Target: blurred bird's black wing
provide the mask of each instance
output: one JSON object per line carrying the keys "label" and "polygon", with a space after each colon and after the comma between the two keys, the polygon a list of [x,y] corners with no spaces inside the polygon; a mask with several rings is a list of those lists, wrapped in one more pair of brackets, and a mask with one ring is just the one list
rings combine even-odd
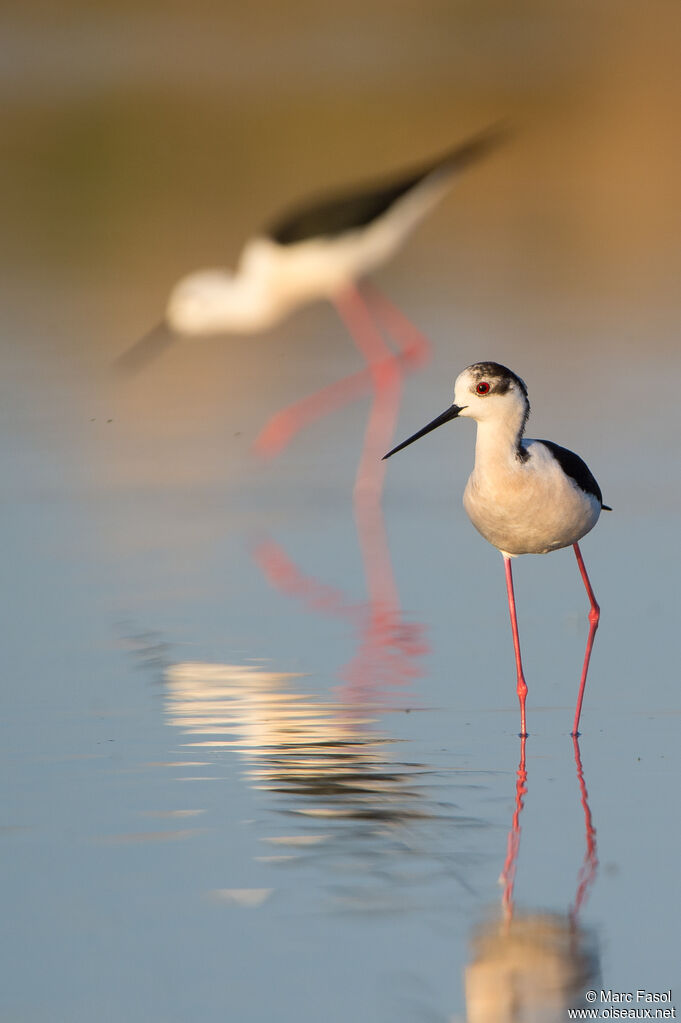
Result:
{"label": "blurred bird's black wing", "polygon": [[457,172],[479,159],[503,140],[505,133],[500,127],[493,127],[476,135],[433,160],[386,182],[359,187],[302,204],[285,214],[266,229],[264,233],[278,244],[290,245],[317,237],[334,237],[354,229],[365,227],[387,212],[395,203],[428,178],[435,180],[442,176]]}

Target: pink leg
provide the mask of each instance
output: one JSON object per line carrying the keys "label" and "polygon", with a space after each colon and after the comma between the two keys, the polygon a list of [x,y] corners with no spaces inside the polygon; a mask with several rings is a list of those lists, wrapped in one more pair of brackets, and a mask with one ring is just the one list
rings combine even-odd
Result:
{"label": "pink leg", "polygon": [[[279,411],[267,423],[254,442],[253,450],[262,457],[273,457],[282,451],[300,430],[333,411],[358,398],[375,390],[377,385],[394,377],[398,368],[415,368],[426,363],[430,353],[429,343],[390,302],[372,288],[364,284],[362,291],[367,291],[367,301],[356,286],[350,287],[334,299],[334,304],[367,364],[367,368],[350,375]],[[372,310],[388,332],[396,337],[401,350],[397,358],[385,343],[369,314],[368,300]]]}
{"label": "pink leg", "polygon": [[600,609],[593,592],[578,543],[573,545],[581,576],[584,583],[591,606],[588,617],[590,625],[581,677],[572,735],[579,736],[579,725],[587,675],[595,634],[598,627],[600,616]]}
{"label": "pink leg", "polygon": [[335,307],[354,341],[357,348],[364,358],[373,380],[374,388],[386,377],[392,382],[398,373],[398,362],[393,353],[386,343],[379,329],[371,317],[368,306],[358,286],[350,286],[335,296],[333,300]]}
{"label": "pink leg", "polygon": [[526,722],[526,711],[525,706],[526,702],[527,688],[523,673],[514,593],[511,563],[511,559],[504,555],[507,590],[515,654],[517,677],[517,692],[520,704],[521,722],[521,737],[527,737]]}
{"label": "pink leg", "polygon": [[372,376],[368,368],[330,384],[309,396],[277,412],[267,423],[254,442],[254,451],[262,457],[272,457],[282,451],[297,433],[309,424],[342,407],[350,401],[369,393],[372,388]]}
{"label": "pink leg", "polygon": [[264,457],[271,457],[283,450],[297,432],[306,426],[358,397],[371,392],[395,379],[398,372],[397,359],[388,347],[370,316],[366,305],[357,287],[352,286],[334,298],[333,303],[366,363],[366,369],[335,382],[306,398],[287,407],[274,415],[256,439],[254,446],[255,452]]}
{"label": "pink leg", "polygon": [[370,283],[362,282],[361,291],[375,317],[399,345],[402,363],[405,368],[414,369],[421,367],[429,361],[431,353],[431,346],[428,340],[407,318],[403,313]]}
{"label": "pink leg", "polygon": [[358,288],[350,288],[335,298],[335,305],[348,330],[366,361],[373,381],[373,399],[355,484],[355,498],[362,491],[373,494],[374,499],[380,499],[386,470],[386,463],[381,460],[384,452],[390,447],[398,415],[402,382],[404,373],[399,363],[399,358],[391,352],[373,320]]}

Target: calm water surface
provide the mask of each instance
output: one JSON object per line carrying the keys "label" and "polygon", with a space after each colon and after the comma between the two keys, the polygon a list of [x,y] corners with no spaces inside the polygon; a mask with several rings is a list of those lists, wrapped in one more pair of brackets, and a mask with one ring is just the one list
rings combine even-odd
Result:
{"label": "calm water surface", "polygon": [[[628,12],[612,37],[598,21],[597,47],[584,22],[522,15],[515,67],[527,66],[531,82],[494,73],[505,38],[495,5],[484,16],[438,12],[455,39],[484,39],[484,52],[455,79],[444,46],[415,48],[414,68],[425,67],[421,100],[399,93],[404,47],[390,44],[381,70],[358,49],[359,83],[402,98],[402,119],[386,101],[381,142],[372,111],[338,87],[342,51],[316,80],[326,115],[318,146],[309,131],[320,120],[279,50],[287,92],[268,121],[263,94],[273,65],[238,66],[240,94],[206,41],[214,24],[205,12],[178,72],[196,91],[181,101],[160,61],[145,86],[144,31],[129,61],[65,61],[99,26],[86,18],[78,46],[68,34],[49,40],[31,19],[13,21],[14,42],[34,38],[54,58],[32,76],[6,65],[15,93],[3,180],[11,244],[2,262],[5,664],[1,754],[4,943],[0,1017],[10,1022],[112,1020],[460,1021],[559,1020],[584,987],[667,992],[681,1008],[678,932],[680,701],[676,663],[678,597],[678,194],[670,24],[659,36]],[[483,357],[509,364],[527,380],[533,405],[529,435],[550,436],[586,457],[613,508],[582,545],[602,611],[577,749],[569,736],[587,628],[585,597],[571,551],[518,561],[515,581],[527,678],[529,739],[522,751],[501,558],[473,532],[459,501],[473,458],[473,425],[457,422],[389,462],[382,503],[369,485],[353,489],[375,404],[361,397],[302,433],[274,460],[256,458],[252,445],[274,412],[359,368],[359,360],[330,307],[308,308],[260,339],[224,338],[173,346],[133,375],[116,373],[113,360],[157,319],[168,283],[194,264],[232,259],[251,224],[303,190],[400,164],[505,113],[522,115],[526,136],[464,181],[378,282],[432,340],[430,364],[404,378],[396,440],[445,408],[458,370]],[[511,973],[516,998],[552,979],[561,1006],[512,1015]],[[115,40],[128,24],[102,16],[104,38]],[[211,147],[222,110],[232,133]],[[191,13],[176,8],[170,22],[178,36]],[[550,69],[527,54],[563,53]],[[286,130],[307,142],[294,161]],[[238,32],[255,50],[256,28],[243,23]],[[395,39],[414,28],[402,10]],[[378,5],[366,45],[375,54]],[[403,118],[418,125],[406,146]],[[204,75],[194,53],[211,53]]]}

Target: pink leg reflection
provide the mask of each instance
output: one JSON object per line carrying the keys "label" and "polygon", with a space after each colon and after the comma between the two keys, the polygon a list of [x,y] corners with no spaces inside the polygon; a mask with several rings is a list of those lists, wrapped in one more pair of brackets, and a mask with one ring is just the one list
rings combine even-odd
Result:
{"label": "pink leg reflection", "polygon": [[527,792],[526,749],[526,735],[521,735],[521,755],[517,773],[515,807],[512,824],[507,841],[507,853],[501,876],[503,887],[502,905],[505,919],[508,923],[512,917],[514,905],[513,900],[513,893],[521,833],[520,816],[524,806],[524,798]]}
{"label": "pink leg reflection", "polygon": [[402,686],[421,675],[416,661],[429,650],[423,638],[423,628],[419,624],[402,622],[400,606],[386,606],[370,603],[351,602],[340,589],[326,585],[314,577],[304,574],[276,542],[268,539],[260,542],[254,549],[254,557],[270,585],[291,597],[300,601],[307,612],[330,616],[350,623],[359,633],[356,653],[339,674],[351,684],[342,688],[343,699],[356,701],[361,697]]}
{"label": "pink leg reflection", "polygon": [[583,771],[579,743],[577,736],[573,736],[573,746],[582,807],[584,812],[586,841],[586,849],[583,863],[578,878],[578,886],[573,907],[571,911],[571,918],[575,921],[585,902],[588,892],[594,881],[598,866],[596,839],[596,831],[594,826]]}
{"label": "pink leg reflection", "polygon": [[265,577],[272,587],[300,601],[308,612],[313,612],[343,619],[358,625],[362,616],[361,606],[351,604],[341,590],[327,585],[313,577],[304,575],[296,565],[276,542],[268,539],[258,543],[254,549],[253,554]]}
{"label": "pink leg reflection", "polygon": [[[521,830],[520,819],[527,790],[526,747],[527,737],[521,735],[520,760],[517,772],[515,806],[513,818],[507,841],[507,853],[500,879],[503,885],[502,905],[505,922],[509,923],[513,916],[514,908],[514,886],[520,843]],[[578,916],[585,903],[590,888],[594,882],[598,866],[596,842],[596,831],[593,823],[583,771],[578,738],[573,736],[573,747],[582,808],[584,812],[585,830],[585,852],[583,862],[579,872],[577,889],[573,905],[570,911],[570,920],[576,925]]]}
{"label": "pink leg reflection", "polygon": [[[270,458],[280,453],[303,428],[358,398],[376,389],[377,383],[392,375],[421,367],[428,359],[430,352],[429,342],[398,309],[372,287],[363,284],[362,291],[354,285],[336,297],[334,304],[365,360],[367,368],[326,386],[313,394],[277,412],[267,423],[254,442],[253,451],[262,457]],[[397,361],[381,336],[375,321],[380,323],[399,345],[400,353]]]}

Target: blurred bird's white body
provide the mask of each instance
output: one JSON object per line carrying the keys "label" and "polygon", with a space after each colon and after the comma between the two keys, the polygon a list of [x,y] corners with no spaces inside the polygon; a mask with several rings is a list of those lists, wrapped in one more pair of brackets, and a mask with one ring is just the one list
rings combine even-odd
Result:
{"label": "blurred bird's white body", "polygon": [[223,332],[254,333],[269,328],[297,308],[311,301],[324,298],[330,299],[389,260],[420,221],[451,187],[450,180],[438,177],[434,182],[429,178],[394,204],[387,212],[370,223],[333,236],[318,236],[285,245],[263,236],[254,237],[244,246],[235,274],[225,269],[210,269],[197,271],[180,280],[171,293],[166,310],[166,322],[176,332],[191,336]]}

